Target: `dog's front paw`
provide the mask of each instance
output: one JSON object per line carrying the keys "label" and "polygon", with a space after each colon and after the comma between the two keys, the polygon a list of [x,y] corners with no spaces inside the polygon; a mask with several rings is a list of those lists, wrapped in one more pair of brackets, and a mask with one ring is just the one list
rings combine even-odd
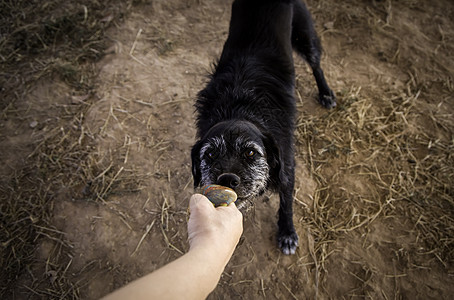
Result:
{"label": "dog's front paw", "polygon": [[288,234],[280,234],[278,237],[278,241],[279,247],[285,255],[295,254],[297,246],[298,246],[298,236],[296,232],[292,232]]}
{"label": "dog's front paw", "polygon": [[322,105],[326,108],[330,109],[336,107],[337,103],[336,104],[336,99],[335,95],[333,91],[329,90],[328,93],[323,93],[325,94],[320,93],[319,97],[319,101],[321,105]]}

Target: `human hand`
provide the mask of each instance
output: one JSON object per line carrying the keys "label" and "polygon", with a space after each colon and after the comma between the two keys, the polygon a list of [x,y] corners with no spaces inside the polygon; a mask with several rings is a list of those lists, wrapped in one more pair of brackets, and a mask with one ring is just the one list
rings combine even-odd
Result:
{"label": "human hand", "polygon": [[190,250],[196,249],[202,249],[208,252],[213,253],[218,257],[226,259],[225,264],[229,260],[238,242],[243,230],[242,221],[242,213],[237,209],[235,204],[233,203],[226,207],[221,206],[216,208],[213,205],[206,197],[200,194],[194,194],[190,200],[190,215],[188,223],[188,237],[190,246]]}

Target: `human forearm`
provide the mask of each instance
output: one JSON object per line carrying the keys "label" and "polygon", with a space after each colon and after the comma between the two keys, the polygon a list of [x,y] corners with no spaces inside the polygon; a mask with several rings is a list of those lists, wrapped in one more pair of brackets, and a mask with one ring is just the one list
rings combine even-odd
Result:
{"label": "human forearm", "polygon": [[190,203],[190,216],[188,224],[188,237],[191,249],[185,255],[152,273],[133,282],[106,297],[106,299],[204,299],[214,289],[238,242],[242,232],[242,215],[233,203],[226,207],[215,208],[209,200],[200,194],[191,196]]}
{"label": "human forearm", "polygon": [[156,275],[156,280],[159,276],[161,282],[174,291],[170,294],[164,294],[160,295],[159,299],[181,299],[182,295],[187,299],[205,299],[215,288],[226,265],[230,257],[218,257],[214,248],[210,249],[192,249],[179,259],[159,270]]}
{"label": "human forearm", "polygon": [[208,295],[216,286],[224,269],[226,264],[230,257],[218,257],[213,249],[205,249],[198,247],[190,251],[176,260],[166,265],[154,272],[131,283],[125,287],[106,297],[108,299],[181,299],[182,295],[187,299],[205,299]]}

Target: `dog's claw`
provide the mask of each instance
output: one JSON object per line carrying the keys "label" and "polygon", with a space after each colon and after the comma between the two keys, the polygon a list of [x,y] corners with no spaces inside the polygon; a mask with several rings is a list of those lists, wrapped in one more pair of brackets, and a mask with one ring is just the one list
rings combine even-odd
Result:
{"label": "dog's claw", "polygon": [[337,103],[336,102],[336,98],[333,92],[330,89],[329,94],[320,94],[319,96],[319,100],[320,104],[324,106],[325,108],[330,109],[336,107]]}
{"label": "dog's claw", "polygon": [[278,238],[279,247],[285,255],[288,255],[295,254],[296,250],[298,246],[298,236],[294,231],[293,233],[280,235]]}

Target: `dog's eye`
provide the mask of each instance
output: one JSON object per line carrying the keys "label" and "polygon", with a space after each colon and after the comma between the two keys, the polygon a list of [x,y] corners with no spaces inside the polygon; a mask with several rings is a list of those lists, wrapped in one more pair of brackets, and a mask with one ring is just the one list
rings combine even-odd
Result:
{"label": "dog's eye", "polygon": [[207,157],[211,159],[217,158],[216,157],[216,153],[213,151],[208,151],[205,153],[206,157]]}
{"label": "dog's eye", "polygon": [[249,157],[250,158],[254,156],[255,155],[255,151],[250,149],[245,152],[246,157]]}

